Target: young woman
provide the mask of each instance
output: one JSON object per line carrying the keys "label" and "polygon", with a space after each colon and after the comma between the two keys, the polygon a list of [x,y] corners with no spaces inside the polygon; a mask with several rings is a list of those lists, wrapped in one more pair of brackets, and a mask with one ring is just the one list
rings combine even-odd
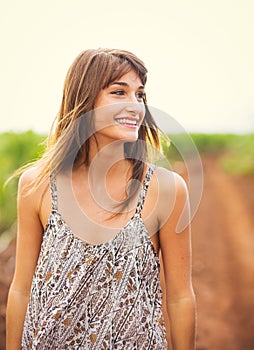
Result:
{"label": "young woman", "polygon": [[[10,288],[7,309],[7,350],[26,349],[138,349],[157,349],[192,350],[195,345],[195,299],[191,282],[191,252],[189,224],[179,225],[181,220],[188,223],[189,214],[188,195],[184,181],[175,173],[148,163],[148,146],[159,148],[158,128],[147,106],[145,88],[147,70],[142,62],[132,53],[121,50],[100,49],[83,51],[74,61],[67,74],[61,106],[49,136],[47,150],[42,158],[23,172],[19,182],[18,201],[18,230],[15,274]],[[165,308],[162,312],[162,300],[159,255],[163,269],[165,289],[163,300]]]}

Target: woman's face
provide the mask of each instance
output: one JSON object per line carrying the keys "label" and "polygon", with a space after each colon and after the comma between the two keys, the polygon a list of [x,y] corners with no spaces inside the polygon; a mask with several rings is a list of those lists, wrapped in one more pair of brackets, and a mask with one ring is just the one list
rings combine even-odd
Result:
{"label": "woman's face", "polygon": [[138,139],[138,131],[145,114],[145,107],[143,99],[144,95],[144,87],[139,77],[134,70],[131,70],[116,81],[112,82],[110,86],[100,91],[95,102],[95,131],[97,142],[103,146],[113,141],[134,142]]}

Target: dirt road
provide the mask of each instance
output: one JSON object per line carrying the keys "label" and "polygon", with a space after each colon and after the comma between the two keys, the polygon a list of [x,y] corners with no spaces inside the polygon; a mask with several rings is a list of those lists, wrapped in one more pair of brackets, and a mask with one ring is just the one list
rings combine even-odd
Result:
{"label": "dirt road", "polygon": [[[253,191],[254,185],[254,178],[232,178],[224,173],[221,169],[216,158],[209,157],[203,160],[205,181],[203,196],[200,207],[193,221],[192,227],[193,237],[193,278],[198,306],[198,327],[197,350],[254,350],[254,195]],[[0,256],[0,350],[5,349],[4,342],[4,318],[7,289],[10,282],[14,264],[14,243]]]}
{"label": "dirt road", "polygon": [[254,350],[254,344],[254,208],[254,178],[232,178],[224,173],[220,168],[216,159],[208,158],[203,161],[205,182],[202,201],[198,212],[192,224],[193,240],[193,276],[198,305],[198,330],[197,349],[202,350]]}

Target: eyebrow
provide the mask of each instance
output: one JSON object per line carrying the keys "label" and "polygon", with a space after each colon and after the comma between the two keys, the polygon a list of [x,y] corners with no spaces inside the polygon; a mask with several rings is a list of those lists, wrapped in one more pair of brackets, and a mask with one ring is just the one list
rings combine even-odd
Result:
{"label": "eyebrow", "polygon": [[[117,82],[114,82],[110,85],[118,85],[128,87],[130,86],[125,82],[115,81]],[[141,85],[137,88],[140,89],[144,89],[146,88],[142,85]]]}

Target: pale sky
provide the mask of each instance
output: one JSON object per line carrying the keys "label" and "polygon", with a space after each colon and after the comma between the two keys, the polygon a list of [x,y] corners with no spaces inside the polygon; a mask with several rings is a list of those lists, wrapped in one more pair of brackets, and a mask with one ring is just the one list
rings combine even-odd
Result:
{"label": "pale sky", "polygon": [[144,61],[149,71],[147,87],[148,102],[152,106],[165,112],[175,119],[189,132],[254,132],[254,47],[253,43],[254,31],[254,0],[152,0],[127,1],[45,0],[41,1],[29,0],[2,0],[0,4],[1,62],[1,118],[0,131],[32,129],[39,132],[47,132],[59,108],[65,76],[70,65],[76,56],[85,49],[102,47],[119,48],[132,51]]}

